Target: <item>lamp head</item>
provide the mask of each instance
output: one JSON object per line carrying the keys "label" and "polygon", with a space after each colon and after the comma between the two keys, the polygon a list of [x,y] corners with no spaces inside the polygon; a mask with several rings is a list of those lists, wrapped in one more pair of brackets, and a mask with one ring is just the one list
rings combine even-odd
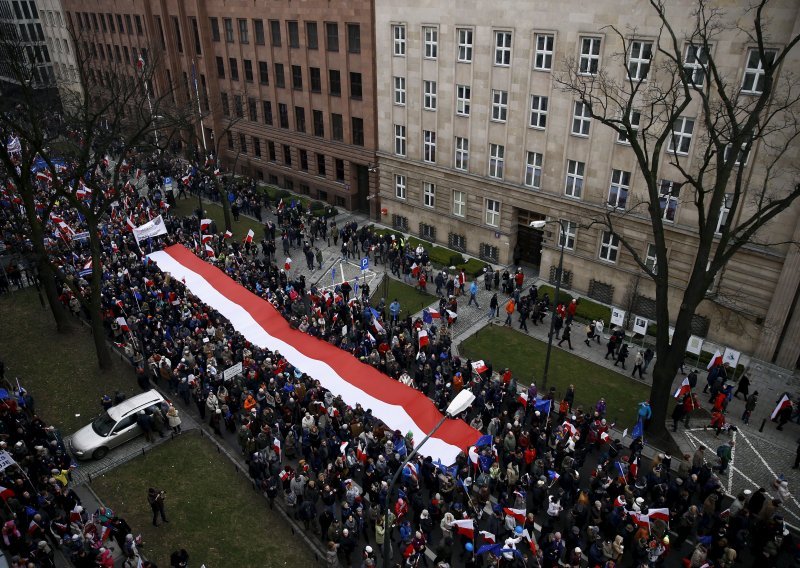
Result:
{"label": "lamp head", "polygon": [[543,228],[546,224],[546,220],[537,220],[535,221],[531,221],[528,225],[532,228],[539,229]]}

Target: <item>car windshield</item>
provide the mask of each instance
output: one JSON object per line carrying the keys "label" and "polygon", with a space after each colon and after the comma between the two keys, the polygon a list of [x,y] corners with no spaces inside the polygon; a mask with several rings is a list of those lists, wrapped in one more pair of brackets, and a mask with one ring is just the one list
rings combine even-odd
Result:
{"label": "car windshield", "polygon": [[104,413],[92,422],[92,427],[95,433],[99,435],[104,437],[108,436],[112,429],[116,423],[107,413]]}

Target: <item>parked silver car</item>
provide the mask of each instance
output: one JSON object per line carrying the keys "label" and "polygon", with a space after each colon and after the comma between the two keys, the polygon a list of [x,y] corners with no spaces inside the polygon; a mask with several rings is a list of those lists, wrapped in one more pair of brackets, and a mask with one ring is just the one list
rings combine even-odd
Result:
{"label": "parked silver car", "polygon": [[77,459],[101,459],[112,449],[144,433],[137,423],[137,414],[141,411],[151,414],[166,400],[157,390],[151,390],[132,397],[110,408],[99,416],[90,424],[75,432],[70,439],[70,450]]}

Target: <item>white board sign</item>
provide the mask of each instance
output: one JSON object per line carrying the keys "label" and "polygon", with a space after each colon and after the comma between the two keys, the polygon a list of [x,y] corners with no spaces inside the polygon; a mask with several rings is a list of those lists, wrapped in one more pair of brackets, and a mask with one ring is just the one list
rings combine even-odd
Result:
{"label": "white board sign", "polygon": [[723,356],[723,364],[727,364],[734,368],[738,365],[738,361],[740,357],[741,353],[733,349],[726,347]]}
{"label": "white board sign", "polygon": [[223,379],[228,380],[242,373],[243,369],[242,362],[239,362],[234,365],[226,369],[223,374]]}
{"label": "white board sign", "polygon": [[646,335],[647,331],[647,328],[649,324],[649,320],[645,318],[638,316],[634,316],[633,331],[638,334]]}
{"label": "white board sign", "polygon": [[611,316],[611,325],[624,325],[624,319],[626,312],[618,308],[612,307]]}
{"label": "white board sign", "polygon": [[704,340],[696,335],[691,335],[688,342],[686,347],[686,351],[695,355],[700,355],[702,347]]}
{"label": "white board sign", "polygon": [[0,471],[4,471],[7,468],[16,464],[16,463],[12,456],[6,451],[0,451]]}

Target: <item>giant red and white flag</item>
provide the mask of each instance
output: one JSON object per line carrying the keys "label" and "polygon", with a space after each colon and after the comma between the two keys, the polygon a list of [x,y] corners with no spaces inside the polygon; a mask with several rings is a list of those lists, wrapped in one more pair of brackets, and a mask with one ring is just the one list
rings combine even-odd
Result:
{"label": "giant red and white flag", "polygon": [[[302,370],[353,408],[357,404],[369,409],[392,430],[411,432],[414,439],[423,439],[436,425],[443,416],[424,394],[389,377],[341,349],[292,328],[270,303],[244,288],[217,268],[203,260],[181,245],[175,245],[148,255],[163,272],[169,272],[174,279],[183,281],[192,293],[227,319],[249,341],[263,348],[278,351],[294,366]],[[423,447],[421,453],[448,465],[454,463],[459,452],[475,443],[481,434],[463,421],[448,419]]]}
{"label": "giant red and white flag", "polygon": [[788,406],[791,406],[791,401],[785,393],[778,402],[776,406],[771,415],[771,420],[775,420],[778,415],[782,410]]}

